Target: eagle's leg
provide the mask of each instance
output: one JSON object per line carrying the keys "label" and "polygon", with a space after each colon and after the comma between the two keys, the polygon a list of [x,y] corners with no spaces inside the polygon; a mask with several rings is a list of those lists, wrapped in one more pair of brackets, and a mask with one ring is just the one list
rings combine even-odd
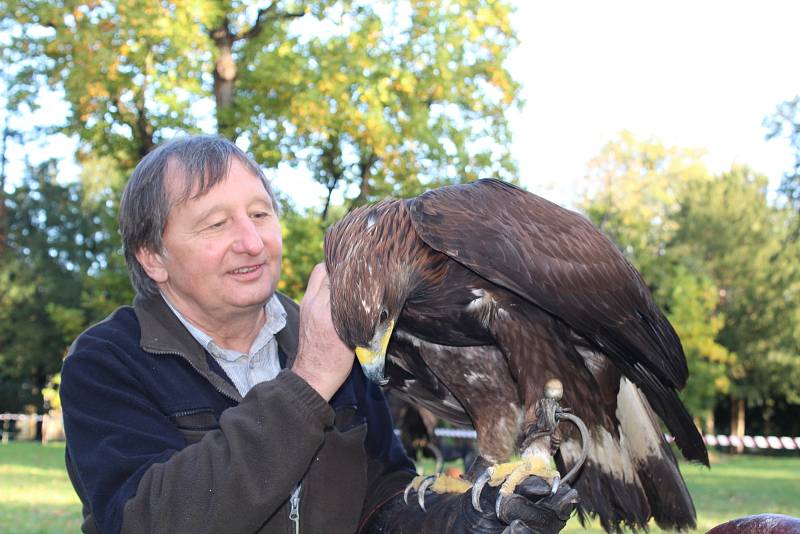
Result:
{"label": "eagle's leg", "polygon": [[525,430],[525,437],[521,448],[522,452],[519,460],[490,466],[479,476],[472,489],[472,505],[480,511],[480,495],[483,488],[487,483],[493,487],[501,485],[496,503],[498,514],[504,499],[511,495],[521,482],[531,476],[535,476],[545,480],[551,486],[551,493],[555,493],[559,488],[560,478],[559,472],[551,467],[552,456],[558,445],[558,439],[555,434],[557,427],[556,413],[560,410],[558,403],[564,391],[559,380],[549,380],[545,387],[545,397],[538,401],[536,407],[536,418]]}

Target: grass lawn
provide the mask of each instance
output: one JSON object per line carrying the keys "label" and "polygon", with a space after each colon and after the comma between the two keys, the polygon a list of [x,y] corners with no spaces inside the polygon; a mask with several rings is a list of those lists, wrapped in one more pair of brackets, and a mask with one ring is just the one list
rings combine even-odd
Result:
{"label": "grass lawn", "polygon": [[81,517],[80,502],[70,484],[64,465],[64,443],[53,443],[43,446],[36,442],[11,442],[0,446],[0,531],[7,533],[31,534],[36,533],[69,533],[80,532]]}
{"label": "grass lawn", "polygon": [[[787,457],[733,456],[712,454],[712,470],[683,463],[682,469],[698,511],[698,531],[703,532],[724,521],[745,515],[768,512],[800,516],[800,456]],[[0,530],[4,533],[53,533],[80,532],[80,504],[70,485],[63,463],[64,445],[56,443],[43,446],[37,443],[11,443],[0,446]],[[563,532],[603,532],[596,526],[584,530],[574,518]],[[654,526],[650,532],[661,532]]]}
{"label": "grass lawn", "polygon": [[[681,469],[695,504],[698,517],[698,532],[705,532],[714,526],[734,518],[759,513],[778,513],[800,517],[800,456],[779,457],[743,455],[738,456],[711,454],[712,469],[691,464],[683,463]],[[583,532],[602,533],[602,529],[596,524],[584,530],[577,518],[573,518],[562,532]],[[650,532],[663,532],[654,525]]]}
{"label": "grass lawn", "polygon": [[[714,526],[734,518],[759,513],[778,513],[800,517],[800,454],[788,457],[742,455],[729,455],[710,452],[711,469],[687,463],[681,463],[681,470],[688,486],[696,507],[698,524],[697,532],[704,533]],[[584,530],[577,516],[573,516],[562,533],[576,533],[597,534],[604,533],[598,522],[591,523]],[[423,459],[421,465],[426,473],[431,473],[434,466],[431,460]],[[659,533],[663,531],[651,522],[650,533]],[[451,465],[461,467],[459,460]]]}

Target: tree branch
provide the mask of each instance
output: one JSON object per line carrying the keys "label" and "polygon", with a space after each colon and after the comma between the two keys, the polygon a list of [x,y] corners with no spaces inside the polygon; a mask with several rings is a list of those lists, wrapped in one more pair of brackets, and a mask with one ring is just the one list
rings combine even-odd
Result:
{"label": "tree branch", "polygon": [[306,12],[289,12],[274,14],[277,3],[273,3],[265,8],[259,9],[256,19],[253,25],[249,30],[240,32],[232,38],[234,42],[241,40],[249,40],[259,36],[266,22],[282,19],[298,18],[304,16]]}
{"label": "tree branch", "polygon": [[357,206],[368,202],[370,193],[369,175],[372,168],[379,159],[374,153],[370,152],[362,157],[358,164],[359,174],[361,182],[360,185],[360,191],[358,197],[354,200],[353,205]]}

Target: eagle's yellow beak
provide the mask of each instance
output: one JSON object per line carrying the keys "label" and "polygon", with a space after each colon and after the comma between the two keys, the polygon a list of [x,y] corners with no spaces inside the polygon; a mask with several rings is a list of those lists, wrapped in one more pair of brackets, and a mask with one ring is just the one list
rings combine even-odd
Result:
{"label": "eagle's yellow beak", "polygon": [[384,378],[384,372],[386,352],[390,338],[393,332],[394,321],[390,321],[384,329],[376,331],[375,335],[369,347],[356,347],[355,352],[364,372],[368,379],[381,385],[385,385],[389,381]]}

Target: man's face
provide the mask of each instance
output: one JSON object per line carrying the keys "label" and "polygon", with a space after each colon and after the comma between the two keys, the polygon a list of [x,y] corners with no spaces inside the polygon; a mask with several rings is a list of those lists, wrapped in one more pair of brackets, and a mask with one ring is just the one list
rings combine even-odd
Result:
{"label": "man's face", "polygon": [[[281,229],[270,198],[260,179],[249,171],[234,156],[227,177],[201,197],[189,199],[171,209],[163,236],[164,254],[150,255],[158,268],[147,270],[171,303],[190,319],[200,323],[223,321],[231,315],[258,309],[269,299],[276,289],[280,273],[282,249]],[[175,192],[175,181],[168,178],[167,189],[174,198]]]}

